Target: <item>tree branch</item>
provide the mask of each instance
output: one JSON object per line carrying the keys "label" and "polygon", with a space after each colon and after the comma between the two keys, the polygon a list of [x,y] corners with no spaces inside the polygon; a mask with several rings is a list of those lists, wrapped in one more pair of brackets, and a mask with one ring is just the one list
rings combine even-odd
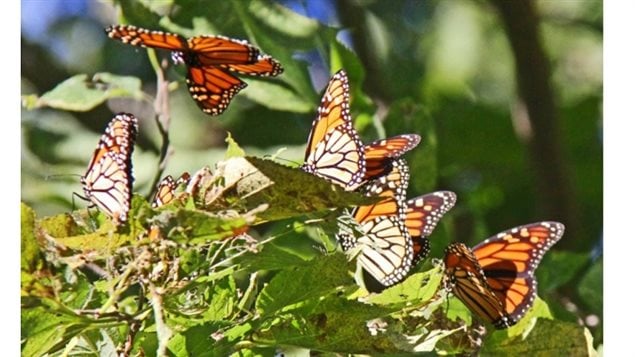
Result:
{"label": "tree branch", "polygon": [[[562,149],[560,145],[562,141],[554,94],[550,83],[551,71],[548,59],[542,46],[539,34],[539,21],[533,1],[521,1],[489,0],[498,9],[511,45],[516,65],[516,76],[519,98],[521,102],[515,114],[519,114],[514,120],[529,122],[529,134],[525,138],[534,172],[537,191],[538,210],[544,213],[544,219],[558,220],[566,224],[568,235],[575,236],[578,231],[571,184]],[[568,248],[573,248],[577,245],[574,240],[564,240],[562,245],[568,245]]]}

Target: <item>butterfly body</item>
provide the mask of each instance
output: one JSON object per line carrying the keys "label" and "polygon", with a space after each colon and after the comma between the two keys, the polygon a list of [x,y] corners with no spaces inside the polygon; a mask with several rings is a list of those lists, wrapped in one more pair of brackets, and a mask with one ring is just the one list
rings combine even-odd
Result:
{"label": "butterfly body", "polygon": [[138,130],[137,118],[131,114],[119,113],[110,121],[95,150],[90,162],[86,173],[80,178],[86,198],[107,214],[118,224],[127,220],[133,181],[131,158]]}
{"label": "butterfly body", "polygon": [[561,238],[564,233],[564,224],[545,221],[516,227],[489,238],[471,249],[461,243],[455,243],[446,248],[445,258],[447,286],[473,312],[481,318],[491,323],[497,328],[505,328],[513,325],[526,314],[536,297],[537,283],[534,276],[535,270],[547,250]]}
{"label": "butterfly body", "polygon": [[157,48],[172,51],[172,58],[175,63],[182,63],[186,65],[187,69],[186,83],[191,95],[203,112],[212,115],[219,115],[225,110],[234,96],[248,85],[237,77],[233,73],[252,76],[276,76],[283,71],[282,66],[273,58],[260,52],[257,48],[244,41],[221,36],[213,36],[205,35],[192,37],[188,39],[177,34],[149,30],[130,25],[112,25],[105,29],[109,37],[134,46]]}

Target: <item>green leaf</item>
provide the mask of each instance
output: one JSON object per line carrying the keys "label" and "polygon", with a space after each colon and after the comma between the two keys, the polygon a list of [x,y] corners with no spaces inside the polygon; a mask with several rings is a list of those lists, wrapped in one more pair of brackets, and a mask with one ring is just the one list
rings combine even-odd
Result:
{"label": "green leaf", "polygon": [[261,292],[256,302],[256,308],[260,315],[266,316],[297,308],[295,305],[304,301],[333,293],[339,287],[353,283],[347,272],[348,263],[344,254],[330,254],[332,255],[319,256],[301,266],[291,267],[278,273]]}
{"label": "green leaf", "polygon": [[[215,356],[226,356],[237,349],[239,342],[250,339],[250,335],[257,327],[254,322],[250,321],[245,323],[228,325],[221,329],[218,327],[211,329],[214,339],[216,340],[213,346],[212,350]],[[209,328],[208,330],[208,336],[209,334]],[[247,345],[251,347],[251,344]],[[204,354],[204,351],[200,352]]]}
{"label": "green leaf", "polygon": [[139,100],[143,98],[143,93],[141,89],[141,82],[137,77],[120,76],[107,73],[99,73],[94,75],[92,79],[88,79],[88,75],[84,74],[76,75],[59,84],[52,90],[44,94],[36,100],[31,96],[23,105],[29,110],[47,107],[65,110],[82,112],[91,110],[105,101],[111,98],[125,97],[132,98]]}
{"label": "green leaf", "polygon": [[253,157],[245,158],[252,164],[265,176],[274,183],[251,196],[247,200],[250,206],[254,207],[260,204],[268,204],[269,208],[258,217],[267,220],[277,220],[337,208],[342,208],[372,203],[377,199],[368,197],[355,192],[348,192],[338,186],[331,184],[327,181],[299,169],[281,165],[270,160],[265,160]]}
{"label": "green leaf", "polygon": [[54,313],[47,309],[42,307],[27,309],[22,309],[21,318],[21,335],[23,340],[22,351],[22,356],[41,356],[60,349],[78,333],[88,327],[82,319],[65,314],[58,313]]}
{"label": "green leaf", "polygon": [[248,11],[265,25],[287,36],[298,39],[309,39],[315,35],[320,26],[316,20],[301,15],[274,1],[264,1],[256,0],[249,3]]}
{"label": "green leaf", "polygon": [[371,295],[368,299],[369,303],[392,306],[399,309],[413,305],[423,305],[433,298],[437,292],[443,277],[443,272],[440,266],[423,273],[418,273],[408,276],[406,280],[387,289],[378,294]]}
{"label": "green leaf", "polygon": [[432,352],[435,348],[438,341],[444,338],[453,334],[458,331],[463,330],[462,326],[452,330],[433,330],[424,336],[420,342],[418,341],[416,345],[413,349],[414,352]]}
{"label": "green leaf", "polygon": [[180,227],[185,229],[174,229],[172,234],[167,238],[180,242],[187,242],[193,244],[220,240],[235,236],[237,232],[243,230],[247,225],[247,221],[242,216],[230,217],[222,217],[215,214],[199,210],[177,209],[170,225],[174,227]]}
{"label": "green leaf", "polygon": [[359,58],[350,48],[346,47],[336,39],[334,32],[330,38],[330,53],[331,73],[334,73],[341,69],[345,70],[350,83],[352,83],[351,93],[353,98],[359,96],[360,99],[365,96],[361,88],[365,75],[364,66]]}
{"label": "green leaf", "polygon": [[104,253],[111,252],[117,248],[127,244],[133,240],[128,234],[117,233],[116,226],[108,219],[96,232],[67,237],[59,237],[55,239],[61,245],[74,250],[93,250]]}
{"label": "green leaf", "polygon": [[43,262],[42,256],[41,256],[38,243],[34,232],[35,226],[35,212],[30,207],[23,203],[20,204],[21,213],[21,271],[33,272],[42,266]]}
{"label": "green leaf", "polygon": [[242,294],[238,303],[237,308],[245,312],[249,311],[254,304],[259,291],[258,290],[258,272],[250,273],[249,284]]}
{"label": "green leaf", "polygon": [[[311,305],[288,314],[279,314],[271,327],[253,335],[255,341],[275,345],[292,345],[319,351],[363,354],[394,353],[401,351],[395,344],[405,342],[403,337],[390,327],[399,328],[396,321],[386,317],[390,312],[383,308],[345,299],[341,296],[333,294],[316,301]],[[381,327],[384,321],[388,327],[388,331],[384,332]],[[309,285],[304,289],[310,289]]]}
{"label": "green leaf", "polygon": [[273,356],[296,357],[299,355],[281,353],[277,347],[263,348],[252,347],[250,348],[242,348],[238,351],[230,355],[230,357],[252,357]]}
{"label": "green leaf", "polygon": [[[54,238],[67,237],[77,235],[84,233],[84,227],[80,227],[71,214],[65,213],[62,214],[45,217],[39,220],[39,226],[49,235]],[[81,216],[83,212],[87,214],[86,210],[78,212]]]}
{"label": "green leaf", "polygon": [[246,265],[247,265],[254,270],[278,270],[296,266],[303,266],[307,261],[293,251],[289,251],[274,244],[266,244],[261,251],[257,253],[249,254],[244,260]]}
{"label": "green leaf", "polygon": [[580,297],[587,307],[596,313],[600,314],[602,313],[603,299],[603,259],[600,259],[592,265],[588,271],[584,275],[578,285],[578,292]]}
{"label": "green leaf", "polygon": [[574,323],[539,319],[531,333],[526,336],[517,336],[513,338],[508,338],[506,331],[497,331],[487,336],[481,349],[479,354],[486,355],[519,356],[523,355],[542,356],[594,356],[595,352],[593,348],[591,336],[586,328]]}
{"label": "green leaf", "polygon": [[528,311],[516,324],[509,328],[505,330],[506,334],[510,337],[525,335],[531,331],[534,327],[539,318],[548,319],[552,320],[553,317],[549,308],[547,304],[543,300],[537,297],[531,307]]}
{"label": "green leaf", "polygon": [[[132,199],[128,222],[118,227],[104,213],[98,212],[96,221],[92,216],[91,211],[83,210],[73,212],[73,216],[67,214],[63,214],[45,218],[40,221],[42,232],[54,237],[59,244],[68,248],[85,251],[92,250],[102,253],[108,253],[119,247],[133,242],[137,242],[137,238],[146,230],[138,219],[150,212],[150,205],[144,197],[134,194]],[[91,231],[86,227],[100,224],[95,230]],[[90,232],[85,233],[86,229]]]}
{"label": "green leaf", "polygon": [[233,138],[229,132],[228,131],[225,141],[228,145],[226,154],[225,155],[225,160],[236,157],[242,157],[246,156],[244,151]]}
{"label": "green leaf", "polygon": [[447,305],[446,314],[447,318],[451,321],[455,321],[459,320],[461,321],[465,321],[468,326],[472,325],[472,314],[470,310],[457,298],[453,295],[449,295],[447,301]]}
{"label": "green leaf", "polygon": [[272,110],[278,110],[296,113],[305,113],[315,110],[315,103],[307,101],[307,99],[299,95],[294,91],[282,85],[278,82],[275,82],[271,79],[264,79],[248,78],[244,81],[248,83],[248,90],[244,90],[244,96]]}
{"label": "green leaf", "polygon": [[411,178],[409,187],[409,191],[421,193],[430,192],[437,188],[437,172],[438,168],[437,161],[437,139],[436,135],[435,124],[425,108],[410,98],[405,98],[392,104],[384,122],[387,134],[389,136],[405,133],[416,133],[421,136],[421,143],[407,155],[409,156],[408,163],[410,167]]}
{"label": "green leaf", "polygon": [[542,260],[536,272],[537,281],[539,282],[538,287],[540,293],[552,291],[561,286],[567,283],[572,279],[579,274],[580,270],[588,261],[588,254],[570,252],[566,251],[550,251]]}
{"label": "green leaf", "polygon": [[[152,11],[151,4],[147,4],[145,1],[123,0],[117,1],[121,7],[121,12],[127,21],[128,23],[147,28],[154,29],[160,18],[160,16]],[[165,1],[157,2],[152,2],[156,5],[157,3],[168,6],[170,1]]]}
{"label": "green leaf", "polygon": [[214,283],[209,296],[209,308],[202,314],[202,318],[208,321],[219,321],[229,317],[234,312],[234,308],[238,300],[235,282],[231,275]]}

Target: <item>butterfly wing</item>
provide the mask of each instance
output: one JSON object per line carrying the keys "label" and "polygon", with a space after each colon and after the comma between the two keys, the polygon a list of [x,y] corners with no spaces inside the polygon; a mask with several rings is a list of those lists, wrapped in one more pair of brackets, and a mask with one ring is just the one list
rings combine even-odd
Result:
{"label": "butterfly wing", "polygon": [[446,288],[451,289],[456,296],[474,313],[482,319],[494,324],[500,321],[504,321],[508,318],[501,301],[488,285],[483,271],[477,259],[471,249],[470,249],[462,243],[453,243],[446,248],[444,258],[446,273]]}
{"label": "butterfly wing", "polygon": [[535,270],[549,248],[559,240],[564,233],[564,225],[558,222],[543,221],[516,227],[489,238],[476,246],[472,249],[486,277],[488,285],[503,304],[505,313],[509,318],[494,323],[504,326],[510,326],[517,322],[527,311],[532,305],[536,295],[536,281],[534,276]]}
{"label": "butterfly wing", "polygon": [[130,205],[130,201],[133,180],[131,158],[138,129],[137,117],[127,113],[118,113],[110,122],[101,138],[89,164],[87,171],[81,180],[86,197],[115,220],[116,224],[126,221]]}
{"label": "butterfly wing", "polygon": [[454,292],[474,313],[498,328],[504,328],[514,325],[529,309],[535,300],[537,284],[534,276],[535,270],[547,250],[561,238],[564,232],[564,227],[561,223],[544,221],[516,227],[489,238],[476,246],[471,250],[459,243],[454,244],[447,248],[445,258],[446,272]]}
{"label": "butterfly wing", "polygon": [[174,51],[186,51],[188,47],[187,40],[180,35],[159,31],[148,30],[131,25],[112,25],[104,29],[109,37],[118,40],[124,43],[136,46],[156,48]]}
{"label": "butterfly wing", "polygon": [[257,48],[251,45],[246,41],[234,39],[223,36],[197,36],[188,39],[188,46],[192,53],[196,54],[196,66],[240,65],[254,64],[259,61],[260,52]]}
{"label": "butterfly wing", "polygon": [[366,169],[365,180],[369,180],[386,174],[390,171],[393,160],[398,158],[418,145],[421,139],[420,135],[414,134],[404,134],[385,139],[378,140],[369,144],[364,147],[366,162]]}
{"label": "butterfly wing", "polygon": [[176,197],[176,190],[179,185],[188,183],[190,179],[189,173],[185,172],[175,181],[171,175],[166,176],[157,184],[156,191],[154,198],[152,202],[152,207],[157,208],[167,204],[173,201]]}
{"label": "butterfly wing", "polygon": [[203,112],[213,115],[219,115],[225,110],[233,97],[241,90],[246,87],[246,83],[234,76],[231,72],[253,76],[275,76],[282,73],[282,65],[269,56],[262,55],[258,49],[247,42],[222,36],[196,36],[188,40],[189,51],[187,84],[191,94]]}
{"label": "butterfly wing", "polygon": [[267,55],[260,55],[255,63],[251,64],[226,64],[221,65],[221,67],[229,70],[236,73],[244,75],[257,76],[277,76],[283,72],[283,68],[281,64],[277,61],[271,57]]}
{"label": "butterfly wing", "polygon": [[402,222],[405,217],[405,201],[409,178],[409,169],[404,159],[395,160],[391,165],[392,169],[388,174],[370,181],[361,187],[361,191],[368,196],[377,196],[383,198],[374,204],[363,206],[358,206],[353,210],[352,214],[356,221],[361,223],[372,219],[378,216],[389,216],[396,215]]}
{"label": "butterfly wing", "polygon": [[429,241],[427,237],[430,236],[440,219],[455,205],[457,197],[455,193],[450,191],[438,191],[410,199],[406,203],[406,210],[405,208],[406,219],[405,223],[413,240],[414,258],[414,265],[429,255]]}
{"label": "butterfly wing", "polygon": [[358,259],[365,271],[384,286],[390,286],[402,280],[412,266],[413,252],[412,240],[404,223],[405,213],[405,198],[409,177],[409,169],[404,159],[398,159],[391,165],[392,169],[389,174],[373,180],[365,184],[361,189],[364,194],[370,196],[377,196],[381,198],[378,202],[370,205],[356,207],[352,212],[354,219],[360,224],[363,234],[359,237],[355,237],[349,234],[338,234],[337,238],[345,251],[349,250],[357,246],[361,246],[361,252]]}
{"label": "butterfly wing", "polygon": [[218,115],[225,111],[233,97],[241,90],[247,86],[247,84],[233,75],[220,68],[214,67],[199,67],[189,66],[186,81],[190,94],[201,110],[205,113],[212,115]]}
{"label": "butterfly wing", "polygon": [[203,112],[212,115],[218,115],[224,112],[232,98],[242,89],[246,87],[246,83],[234,76],[231,72],[247,75],[258,76],[275,76],[282,73],[282,65],[269,56],[262,54],[258,49],[247,42],[222,36],[198,36],[187,39],[179,35],[160,31],[153,31],[129,25],[113,25],[106,28],[106,32],[109,37],[134,46],[158,48],[173,51],[173,57],[177,63],[184,62],[187,67],[186,81],[190,94]]}
{"label": "butterfly wing", "polygon": [[406,228],[400,220],[395,216],[380,216],[365,222],[361,225],[362,229],[365,233],[362,237],[358,238],[356,244],[362,247],[358,257],[359,262],[366,272],[383,285],[388,286],[398,283],[406,276],[410,269],[413,256],[412,243]]}
{"label": "butterfly wing", "polygon": [[321,177],[350,191],[357,189],[362,183],[365,173],[365,161],[363,145],[353,127],[349,111],[349,87],[347,74],[341,69],[332,77],[322,98],[317,117],[313,122],[312,129],[309,137],[305,154],[305,161],[301,168],[305,171]]}
{"label": "butterfly wing", "polygon": [[158,183],[153,201],[152,202],[152,207],[157,208],[169,203],[174,200],[175,197],[176,183],[171,175],[167,175]]}

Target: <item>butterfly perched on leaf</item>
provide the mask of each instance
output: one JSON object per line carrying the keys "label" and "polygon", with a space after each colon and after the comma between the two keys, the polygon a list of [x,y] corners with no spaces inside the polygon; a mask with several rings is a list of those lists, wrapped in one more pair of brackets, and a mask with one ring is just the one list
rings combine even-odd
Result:
{"label": "butterfly perched on leaf", "polygon": [[373,204],[355,207],[350,214],[361,227],[362,234],[358,236],[345,232],[339,232],[337,238],[345,252],[360,246],[358,260],[365,272],[369,274],[383,286],[390,286],[402,280],[407,274],[412,266],[413,256],[413,243],[405,223],[405,199],[409,176],[409,170],[404,159],[399,159],[393,165],[393,170],[388,175],[369,182],[359,190],[366,195],[379,197],[379,201]]}
{"label": "butterfly perched on leaf", "polygon": [[[456,195],[450,191],[438,191],[406,200],[406,193],[409,177],[409,169],[404,159],[397,159],[390,164],[391,170],[388,174],[370,181],[359,190],[366,195],[379,197],[379,202],[369,205],[355,207],[351,214],[361,226],[364,234],[359,238],[349,234],[339,234],[337,237],[346,252],[356,246],[363,246],[359,260],[365,271],[383,286],[390,286],[402,280],[413,266],[428,255],[429,251],[428,237],[432,232],[442,216],[452,208],[456,201]],[[381,226],[392,226],[391,236],[374,234]]]}
{"label": "butterfly perched on leaf", "polygon": [[276,76],[284,71],[280,63],[247,42],[222,36],[203,35],[191,37],[187,39],[177,34],[159,31],[154,31],[130,25],[113,25],[104,29],[109,37],[134,46],[149,47],[172,51],[172,58],[177,63],[184,63],[187,68],[186,81],[190,94],[204,113],[214,116],[223,113],[234,96],[248,85],[234,74],[254,76]]}
{"label": "butterfly perched on leaf", "polygon": [[536,296],[537,284],[534,274],[537,267],[547,250],[563,236],[565,227],[559,222],[544,221],[512,228],[489,238],[471,249],[461,243],[454,243],[447,247],[444,258],[446,279],[446,285],[475,315],[499,328],[507,328],[518,322],[531,307]]}
{"label": "butterfly perched on leaf", "polygon": [[316,119],[313,122],[305,153],[305,159],[301,169],[338,185],[350,191],[355,190],[362,184],[366,170],[366,164],[363,145],[353,126],[349,110],[349,83],[345,70],[340,70],[332,76],[323,95]]}
{"label": "butterfly perched on leaf", "polygon": [[305,153],[305,159],[301,169],[342,187],[347,190],[354,191],[367,181],[385,174],[390,171],[392,161],[417,146],[421,139],[419,135],[413,134],[407,134],[379,140],[367,145],[363,144],[354,128],[350,114],[350,91],[348,78],[345,70],[339,70],[331,78],[322,97],[317,116],[313,122]]}
{"label": "butterfly perched on leaf", "polygon": [[151,204],[153,208],[157,208],[168,204],[173,201],[176,197],[176,190],[179,185],[183,185],[189,183],[190,177],[189,173],[185,172],[176,180],[170,175],[165,176],[157,185],[154,197]]}
{"label": "butterfly perched on leaf", "polygon": [[133,179],[131,158],[138,130],[137,118],[133,114],[119,113],[113,117],[100,139],[91,159],[86,173],[80,178],[86,198],[113,219],[117,225],[127,221],[131,197]]}

